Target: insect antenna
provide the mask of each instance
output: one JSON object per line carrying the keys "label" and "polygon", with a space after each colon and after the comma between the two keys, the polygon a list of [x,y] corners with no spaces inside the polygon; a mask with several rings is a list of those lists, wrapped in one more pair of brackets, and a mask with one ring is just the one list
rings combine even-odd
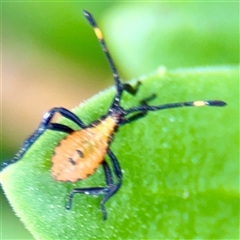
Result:
{"label": "insect antenna", "polygon": [[125,110],[126,115],[127,115],[134,112],[140,112],[155,111],[167,109],[173,108],[186,107],[200,107],[205,106],[218,107],[222,107],[227,105],[224,101],[216,100],[210,100],[206,101],[198,101],[184,102],[165,104],[157,106],[141,105],[143,106],[134,107],[127,110]]}
{"label": "insect antenna", "polygon": [[113,74],[113,76],[115,83],[117,93],[116,93],[112,106],[119,106],[120,97],[121,97],[123,90],[123,86],[121,82],[120,81],[119,73],[118,72],[111,56],[109,52],[106,44],[104,40],[103,35],[101,31],[98,27],[96,22],[93,17],[88,11],[84,10],[84,15],[92,27],[93,27],[95,34],[99,41],[102,49],[108,61]]}

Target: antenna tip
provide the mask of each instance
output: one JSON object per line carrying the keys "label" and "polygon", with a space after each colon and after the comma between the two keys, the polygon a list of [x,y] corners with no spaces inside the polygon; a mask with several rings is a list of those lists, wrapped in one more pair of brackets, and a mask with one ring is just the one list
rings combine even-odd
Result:
{"label": "antenna tip", "polygon": [[206,102],[208,106],[221,107],[225,106],[228,104],[226,102],[218,100],[210,100],[212,101],[208,101]]}
{"label": "antenna tip", "polygon": [[96,23],[93,17],[90,12],[86,11],[88,10],[83,10],[84,15],[90,24],[91,26],[95,28],[96,27]]}
{"label": "antenna tip", "polygon": [[87,10],[83,9],[83,12],[86,17],[89,17],[91,15]]}

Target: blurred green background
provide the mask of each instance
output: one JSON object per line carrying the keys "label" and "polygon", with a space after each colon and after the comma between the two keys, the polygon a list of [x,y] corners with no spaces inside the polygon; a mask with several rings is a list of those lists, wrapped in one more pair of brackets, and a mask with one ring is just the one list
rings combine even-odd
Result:
{"label": "blurred green background", "polygon": [[[93,14],[103,31],[110,50],[123,79],[135,78],[153,71],[163,65],[171,69],[186,67],[233,65],[239,64],[239,3],[221,2],[189,3],[185,2],[177,3],[127,3],[117,1],[102,3],[90,2],[86,3],[70,2],[31,2],[2,2],[2,133],[2,159],[10,159],[18,149],[23,141],[37,126],[44,112],[55,106],[62,106],[68,108],[72,108],[99,91],[113,84],[110,70],[91,28],[83,17],[82,9],[87,9]],[[2,196],[2,219],[1,239],[33,239],[15,216],[5,198]]]}

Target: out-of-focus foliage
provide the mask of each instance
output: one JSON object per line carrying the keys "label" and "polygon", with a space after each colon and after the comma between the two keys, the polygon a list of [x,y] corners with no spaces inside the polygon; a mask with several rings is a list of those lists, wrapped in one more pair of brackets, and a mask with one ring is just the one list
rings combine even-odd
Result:
{"label": "out-of-focus foliage", "polygon": [[135,78],[141,74],[145,74],[152,71],[161,65],[171,68],[205,66],[232,65],[239,64],[239,21],[239,3],[220,2],[216,4],[215,2],[192,2],[186,3],[178,2],[176,3],[156,3],[150,4],[146,3],[122,5],[110,11],[104,19],[104,24],[111,49],[117,62],[126,76]]}

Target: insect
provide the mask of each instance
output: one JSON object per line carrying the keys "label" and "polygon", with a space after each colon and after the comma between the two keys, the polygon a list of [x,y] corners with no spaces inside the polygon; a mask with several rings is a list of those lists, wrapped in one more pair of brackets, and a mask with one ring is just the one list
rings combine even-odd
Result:
{"label": "insect", "polygon": [[[66,207],[69,210],[72,206],[72,201],[76,193],[77,194],[103,195],[100,205],[104,220],[107,220],[107,213],[105,208],[105,204],[119,189],[122,183],[122,172],[119,162],[117,158],[110,148],[113,138],[119,127],[132,122],[145,116],[148,112],[181,107],[199,107],[203,106],[222,107],[227,104],[219,100],[197,101],[182,102],[166,104],[155,106],[148,105],[148,103],[154,96],[154,95],[142,100],[139,106],[125,109],[120,105],[123,92],[127,92],[133,95],[136,94],[141,84],[139,81],[135,87],[120,81],[119,75],[105,43],[102,33],[91,14],[84,10],[84,14],[94,31],[102,49],[105,54],[111,68],[116,88],[116,92],[109,109],[108,112],[97,120],[87,125],[77,116],[67,109],[60,107],[56,107],[45,113],[41,122],[37,129],[23,144],[19,151],[12,160],[3,164],[3,168],[19,160],[39,137],[47,130],[52,130],[67,133],[66,137],[60,141],[59,145],[55,148],[52,160],[52,176],[54,180],[66,182],[67,181],[74,182],[85,179],[90,175],[94,173],[97,168],[102,164],[105,175],[106,186],[102,187],[76,188],[71,191],[68,197],[68,201]],[[57,113],[70,120],[79,126],[79,130],[75,130],[63,124],[51,122],[52,118]],[[112,170],[105,160],[105,155],[109,156],[112,166]]]}

